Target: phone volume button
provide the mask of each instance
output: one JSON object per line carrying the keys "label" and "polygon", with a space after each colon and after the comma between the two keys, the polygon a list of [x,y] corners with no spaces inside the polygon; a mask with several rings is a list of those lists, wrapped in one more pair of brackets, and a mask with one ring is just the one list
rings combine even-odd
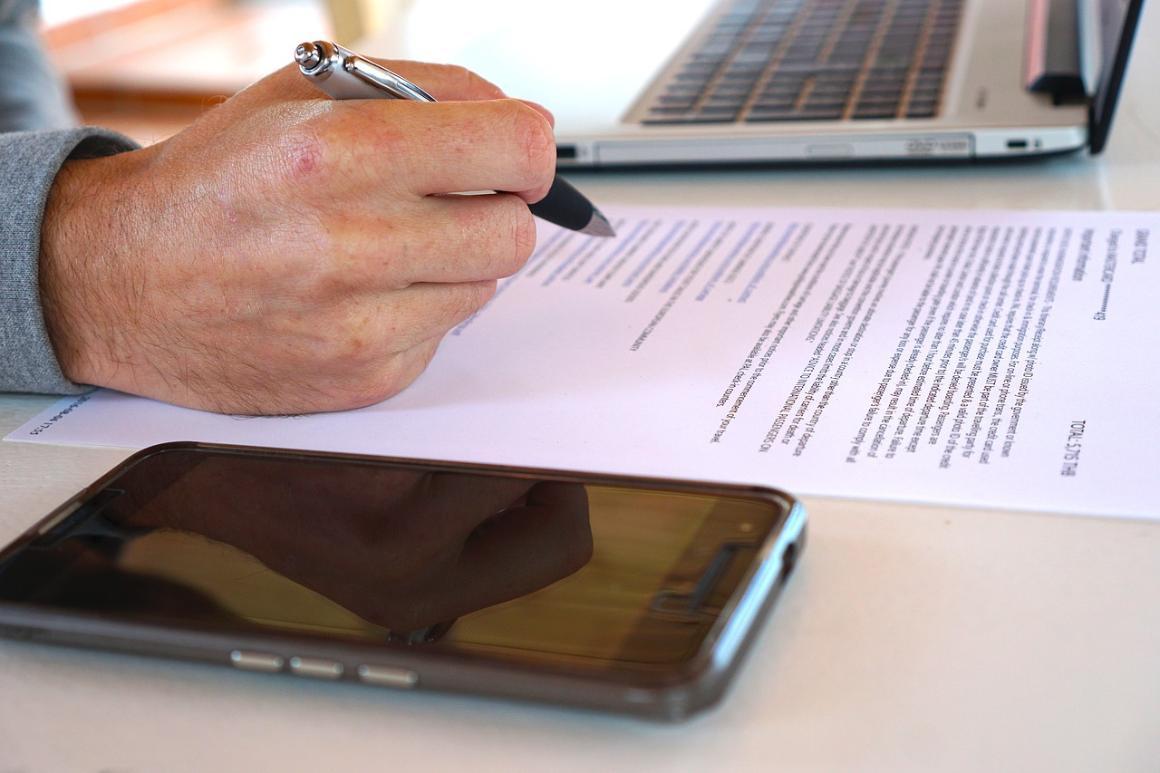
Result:
{"label": "phone volume button", "polygon": [[338,679],[344,674],[344,666],[336,661],[319,658],[295,656],[289,660],[290,672],[297,676],[325,679]]}
{"label": "phone volume button", "polygon": [[252,651],[232,650],[229,657],[231,664],[236,668],[249,671],[268,672],[278,672],[282,670],[285,662],[282,657],[274,654]]}
{"label": "phone volume button", "polygon": [[415,671],[399,667],[364,664],[359,666],[357,672],[359,680],[365,684],[405,689],[414,688],[418,682],[418,675]]}

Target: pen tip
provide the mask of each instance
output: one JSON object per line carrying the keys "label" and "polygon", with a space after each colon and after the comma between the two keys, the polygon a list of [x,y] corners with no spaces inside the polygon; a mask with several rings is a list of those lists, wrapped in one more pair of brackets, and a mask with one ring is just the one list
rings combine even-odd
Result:
{"label": "pen tip", "polygon": [[611,224],[603,214],[598,211],[594,210],[590,222],[579,232],[589,235],[604,237],[614,237],[616,234]]}

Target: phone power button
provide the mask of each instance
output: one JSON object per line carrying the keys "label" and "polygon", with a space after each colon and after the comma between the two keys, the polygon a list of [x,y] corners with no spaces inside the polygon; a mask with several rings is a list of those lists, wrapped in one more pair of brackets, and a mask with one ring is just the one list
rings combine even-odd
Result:
{"label": "phone power button", "polygon": [[407,689],[414,688],[418,682],[418,674],[414,671],[399,667],[365,664],[359,666],[357,672],[360,681],[370,685]]}

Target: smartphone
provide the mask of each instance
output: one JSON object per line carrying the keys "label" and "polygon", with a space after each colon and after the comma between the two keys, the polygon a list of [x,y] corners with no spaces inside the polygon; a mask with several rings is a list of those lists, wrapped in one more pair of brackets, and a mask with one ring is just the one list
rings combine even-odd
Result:
{"label": "smartphone", "polygon": [[245,670],[412,690],[442,690],[564,704],[669,719],[682,719],[718,701],[805,545],[805,511],[790,495],[769,488],[177,442],[141,451],[66,503],[0,552],[0,635],[22,640],[82,646],[208,662]]}

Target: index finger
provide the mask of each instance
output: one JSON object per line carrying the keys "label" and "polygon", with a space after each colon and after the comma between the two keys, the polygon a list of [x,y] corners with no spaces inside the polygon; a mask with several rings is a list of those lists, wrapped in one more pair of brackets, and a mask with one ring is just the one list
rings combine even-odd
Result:
{"label": "index finger", "polygon": [[543,116],[520,101],[504,100],[423,103],[404,100],[352,100],[334,105],[317,135],[321,138],[323,164],[339,173],[346,191],[368,191],[373,196],[397,197],[401,191],[419,196],[489,190],[513,193],[532,204],[547,195],[556,170],[556,145],[552,129]]}
{"label": "index finger", "polygon": [[[501,88],[469,69],[460,65],[437,64],[404,60],[371,59],[377,63],[413,82],[440,101],[468,101],[502,99],[508,97]],[[527,100],[520,100],[540,113],[554,126],[554,116],[548,109],[538,103]]]}
{"label": "index finger", "polygon": [[367,57],[376,63],[414,82],[440,101],[456,101],[501,99],[507,96],[499,87],[467,68],[459,65],[439,64],[405,60],[395,60]]}

